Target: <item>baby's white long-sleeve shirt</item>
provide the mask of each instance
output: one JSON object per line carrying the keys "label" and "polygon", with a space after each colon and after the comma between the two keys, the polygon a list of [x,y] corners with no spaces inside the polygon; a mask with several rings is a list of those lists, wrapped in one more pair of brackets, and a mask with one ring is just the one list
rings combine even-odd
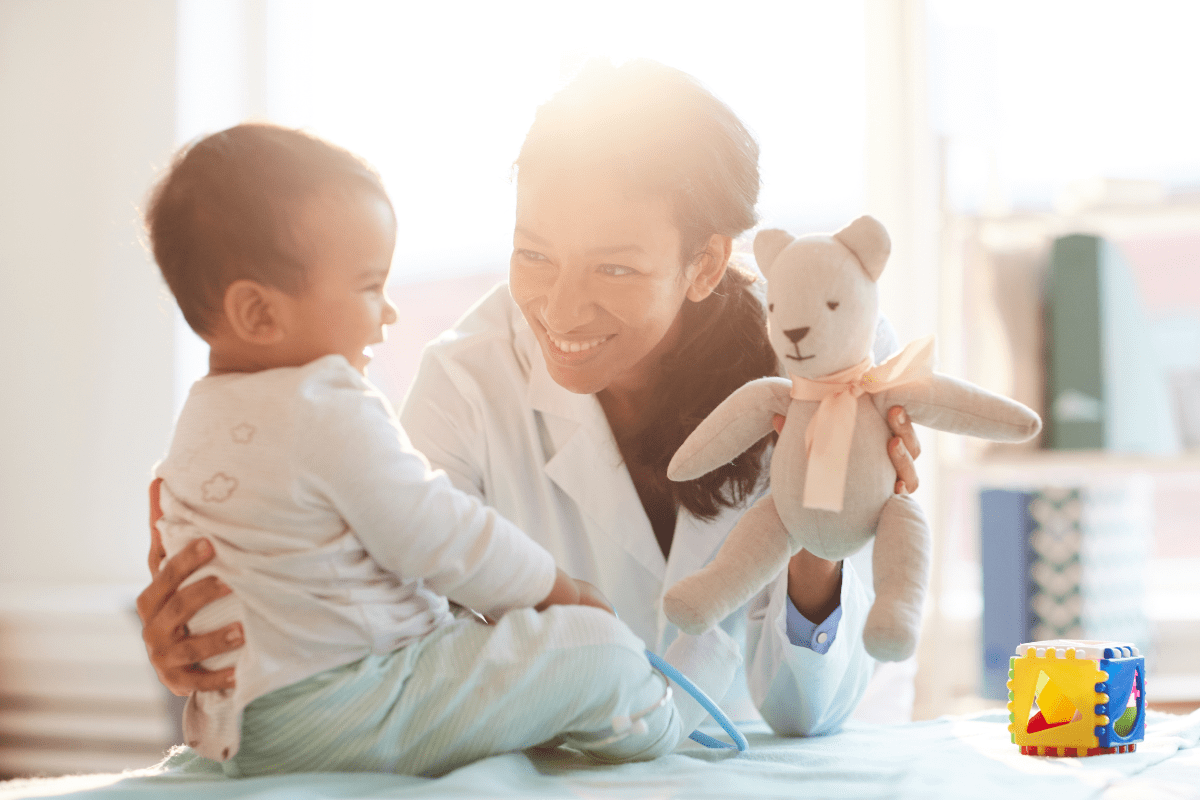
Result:
{"label": "baby's white long-sleeve shirt", "polygon": [[158,524],[169,556],[201,535],[213,543],[217,556],[188,582],[216,574],[234,593],[202,609],[188,624],[193,634],[214,630],[235,620],[242,622],[246,643],[240,650],[203,662],[210,669],[236,665],[236,689],[193,694],[184,717],[188,743],[209,759],[226,760],[238,751],[241,710],[256,697],[372,653],[390,653],[451,620],[446,598],[493,616],[542,601],[555,583],[555,561],[547,551],[475,497],[457,490],[412,447],[385,398],[340,356],[327,356],[302,367],[210,376],[194,384],[178,422],[168,454],[154,472],[164,480],[161,491],[164,516]]}

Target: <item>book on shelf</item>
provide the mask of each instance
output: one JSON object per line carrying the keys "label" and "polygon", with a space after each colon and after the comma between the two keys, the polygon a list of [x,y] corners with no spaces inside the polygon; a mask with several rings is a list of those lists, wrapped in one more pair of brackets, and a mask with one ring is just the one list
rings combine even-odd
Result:
{"label": "book on shelf", "polygon": [[1047,446],[1056,449],[1103,449],[1118,452],[1169,455],[1180,449],[1166,373],[1158,355],[1152,327],[1144,309],[1133,273],[1119,249],[1111,242],[1095,235],[1075,234],[1056,239],[1052,245],[1045,294],[1046,334]]}
{"label": "book on shelf", "polygon": [[983,586],[982,644],[983,653],[982,696],[993,699],[1006,699],[1009,660],[1021,642],[1063,638],[1131,641],[1145,652],[1150,646],[1150,629],[1145,607],[1145,570],[1153,524],[1153,482],[1147,477],[1124,476],[1077,485],[1024,490],[986,489],[980,492]]}

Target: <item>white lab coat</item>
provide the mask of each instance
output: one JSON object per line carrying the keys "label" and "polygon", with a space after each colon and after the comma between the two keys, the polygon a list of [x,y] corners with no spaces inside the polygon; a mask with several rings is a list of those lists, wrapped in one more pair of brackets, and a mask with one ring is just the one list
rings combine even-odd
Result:
{"label": "white lab coat", "polygon": [[[596,396],[574,394],[555,383],[548,373],[535,338],[504,283],[480,300],[454,327],[426,347],[417,376],[401,408],[401,422],[415,446],[458,487],[481,497],[550,551],[565,572],[598,585],[633,631],[660,654],[679,633],[662,613],[662,594],[676,581],[704,566],[714,555],[744,509],[727,509],[713,521],[702,521],[680,510],[669,559],[664,558]],[[777,733],[810,735],[835,731],[857,706],[875,667],[860,639],[870,600],[852,565],[845,563],[841,595],[842,617],[834,643],[825,655],[789,643],[786,633],[786,573],[722,623],[725,630],[743,646],[744,670],[721,703],[733,719],[753,719],[760,713]]]}

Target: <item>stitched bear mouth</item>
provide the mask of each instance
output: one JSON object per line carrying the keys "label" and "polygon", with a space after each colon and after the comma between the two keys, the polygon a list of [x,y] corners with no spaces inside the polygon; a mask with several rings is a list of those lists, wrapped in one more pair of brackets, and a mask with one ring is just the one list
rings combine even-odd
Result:
{"label": "stitched bear mouth", "polygon": [[793,360],[800,361],[806,360],[815,357],[815,354],[804,356],[800,355],[798,344],[794,344],[796,355],[786,354],[785,353],[785,357]]}

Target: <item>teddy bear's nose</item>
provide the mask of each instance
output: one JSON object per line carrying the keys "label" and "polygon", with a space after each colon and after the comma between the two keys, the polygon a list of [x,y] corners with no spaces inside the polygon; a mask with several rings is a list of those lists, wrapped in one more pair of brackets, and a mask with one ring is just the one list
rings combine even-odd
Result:
{"label": "teddy bear's nose", "polygon": [[808,327],[788,329],[783,331],[789,340],[794,344],[798,342],[804,338],[811,328]]}

